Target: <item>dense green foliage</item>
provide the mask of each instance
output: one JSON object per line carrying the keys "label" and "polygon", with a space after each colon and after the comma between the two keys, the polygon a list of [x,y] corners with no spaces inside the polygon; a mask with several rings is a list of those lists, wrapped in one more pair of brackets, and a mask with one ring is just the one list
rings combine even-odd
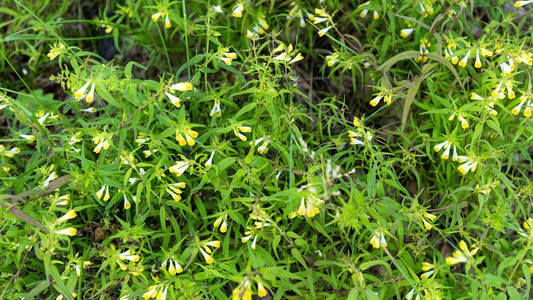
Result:
{"label": "dense green foliage", "polygon": [[0,9],[0,182],[0,299],[251,299],[253,295],[281,299],[525,299],[533,294],[531,284],[533,269],[533,119],[532,72],[533,4],[529,1],[500,1],[411,0],[357,2],[349,0],[298,1],[235,0],[51,1],[7,0]]}

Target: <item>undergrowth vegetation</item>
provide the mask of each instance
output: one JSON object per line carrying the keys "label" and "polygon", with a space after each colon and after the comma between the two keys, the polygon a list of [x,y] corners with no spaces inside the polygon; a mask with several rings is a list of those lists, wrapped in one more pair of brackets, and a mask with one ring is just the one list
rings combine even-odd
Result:
{"label": "undergrowth vegetation", "polygon": [[445,0],[349,1],[201,0],[50,1],[6,0],[0,8],[0,218],[0,299],[363,299],[526,299],[532,295],[533,251],[533,108],[532,75],[533,1]]}

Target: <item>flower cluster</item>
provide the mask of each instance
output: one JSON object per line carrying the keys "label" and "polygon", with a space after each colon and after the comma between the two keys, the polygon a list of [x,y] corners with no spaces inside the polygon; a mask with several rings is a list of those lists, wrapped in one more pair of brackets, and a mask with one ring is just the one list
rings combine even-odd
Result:
{"label": "flower cluster", "polygon": [[176,201],[176,202],[181,200],[182,189],[186,187],[186,186],[185,182],[176,182],[178,183],[168,184],[166,189],[165,190],[170,194],[174,201]]}
{"label": "flower cluster", "polygon": [[387,105],[390,105],[392,101],[392,93],[391,91],[387,89],[382,89],[384,90],[380,91],[374,95],[375,97],[370,101],[370,105],[375,107],[375,105],[376,107],[383,98],[384,100]]}
{"label": "flower cluster", "polygon": [[48,56],[50,60],[54,60],[55,58],[61,54],[66,52],[66,48],[64,44],[60,42],[56,43],[54,43],[54,44],[51,48],[49,53],[46,55]]}
{"label": "flower cluster", "polygon": [[251,127],[247,126],[239,125],[241,124],[236,124],[233,128],[234,135],[240,138],[242,142],[247,141],[247,137],[241,133],[248,133],[252,131]]}
{"label": "flower cluster", "polygon": [[167,266],[168,268],[168,273],[173,276],[175,275],[183,272],[183,269],[179,262],[173,258],[168,258],[161,263],[160,269],[163,270],[167,270]]}
{"label": "flower cluster", "polygon": [[[86,100],[87,103],[91,103],[94,99],[95,89],[95,83],[90,82],[92,81],[87,81],[81,88],[76,91],[74,95],[77,100],[80,100],[86,96]],[[85,94],[86,91],[90,84],[91,87],[88,94],[86,95]]]}
{"label": "flower cluster", "polygon": [[301,60],[304,58],[302,54],[298,52],[295,56],[291,52],[294,50],[292,44],[291,44],[287,47],[286,48],[284,44],[280,44],[271,52],[274,54],[279,52],[283,52],[273,58],[276,61],[280,61],[284,62],[288,64],[292,64]]}
{"label": "flower cluster", "polygon": [[181,176],[187,169],[190,165],[190,162],[188,161],[178,161],[177,163],[169,168],[169,172],[177,174],[175,175],[177,176]]}
{"label": "flower cluster", "polygon": [[209,247],[219,248],[220,246],[220,241],[201,241],[199,245],[199,249],[204,259],[207,264],[211,264],[215,260],[214,259],[210,254],[212,253],[212,249]]}
{"label": "flower cluster", "polygon": [[93,143],[97,146],[93,149],[93,152],[97,153],[97,154],[101,152],[102,149],[107,150],[109,149],[111,145],[109,141],[111,137],[109,134],[105,133],[102,133],[97,135],[92,139]]}
{"label": "flower cluster", "polygon": [[270,140],[268,136],[265,136],[250,142],[250,146],[255,147],[260,144],[262,145],[258,147],[257,150],[259,154],[264,154],[268,152],[268,146],[270,142]]}
{"label": "flower cluster", "polygon": [[164,18],[165,22],[165,28],[167,28],[167,29],[171,28],[171,23],[169,17],[169,13],[168,9],[163,7],[156,13],[152,14],[152,16],[151,17],[153,22],[157,22],[159,18]]}
{"label": "flower cluster", "polygon": [[310,218],[314,217],[316,215],[320,212],[320,207],[324,205],[324,200],[320,199],[317,191],[314,187],[309,185],[310,186],[305,186],[299,189],[301,196],[301,200],[300,205],[297,211],[291,213],[290,217],[293,218],[297,216],[306,216]]}
{"label": "flower cluster", "polygon": [[195,145],[195,141],[194,139],[198,137],[198,132],[195,131],[190,128],[190,126],[182,124],[177,128],[176,133],[176,139],[178,142],[180,146],[184,146],[188,144],[189,146],[193,146]]}
{"label": "flower cluster", "polygon": [[356,128],[356,131],[350,130],[348,130],[348,135],[350,139],[350,144],[353,145],[362,145],[366,142],[371,142],[373,136],[371,132],[365,129],[364,125],[362,124],[361,120],[356,117],[354,117],[354,119],[353,123]]}
{"label": "flower cluster", "polygon": [[452,265],[460,263],[467,263],[471,260],[472,260],[474,255],[476,254],[479,249],[480,248],[473,248],[471,251],[468,247],[465,241],[461,240],[459,243],[459,249],[458,249],[454,251],[452,256],[447,257],[445,261],[447,265]]}
{"label": "flower cluster", "polygon": [[[359,14],[359,15],[361,18],[365,18],[368,14],[369,10],[371,10],[370,6],[371,7],[372,6],[370,1],[369,1],[359,5],[358,9],[362,9]],[[373,20],[378,20],[380,17],[380,15],[378,11],[377,10],[373,10],[372,16]]]}
{"label": "flower cluster", "polygon": [[5,146],[0,144],[0,154],[9,158],[11,158],[20,153],[21,152],[20,148],[16,147],[14,147],[8,150],[7,149]]}
{"label": "flower cluster", "polygon": [[[249,275],[247,275],[233,291],[232,294],[232,299],[235,300],[248,300],[252,299],[253,292],[252,289],[252,280],[251,280]],[[261,282],[256,279],[257,283],[257,296],[260,297],[264,297],[267,295],[267,291]]]}
{"label": "flower cluster", "polygon": [[223,214],[216,219],[213,225],[215,229],[216,228],[220,228],[219,229],[221,233],[226,233],[227,231],[227,214]]}
{"label": "flower cluster", "polygon": [[167,295],[168,291],[168,285],[160,284],[156,284],[158,285],[153,285],[148,287],[148,291],[143,294],[143,298],[146,300],[149,299],[166,300]]}

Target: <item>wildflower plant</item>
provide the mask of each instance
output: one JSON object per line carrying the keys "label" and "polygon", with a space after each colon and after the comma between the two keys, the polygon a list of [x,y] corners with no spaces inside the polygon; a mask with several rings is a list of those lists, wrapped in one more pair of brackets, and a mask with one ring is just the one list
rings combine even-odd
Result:
{"label": "wildflower plant", "polygon": [[531,297],[533,242],[533,98],[532,1],[460,1],[456,0],[374,1],[169,1],[165,0],[117,1],[37,1],[7,0],[0,10],[0,131],[0,218],[0,299],[251,299],[258,296],[279,299],[524,299]]}

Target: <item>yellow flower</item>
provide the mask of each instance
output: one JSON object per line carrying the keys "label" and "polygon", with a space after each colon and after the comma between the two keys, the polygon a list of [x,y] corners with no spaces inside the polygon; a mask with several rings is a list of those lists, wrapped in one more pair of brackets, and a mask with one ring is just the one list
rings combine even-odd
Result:
{"label": "yellow flower", "polygon": [[532,113],[531,114],[532,110],[532,106],[528,106],[524,111],[524,116],[529,117],[531,117]]}
{"label": "yellow flower", "polygon": [[434,264],[428,263],[427,262],[423,262],[422,267],[422,271],[428,271],[434,268],[435,267]]}
{"label": "yellow flower", "polygon": [[458,169],[461,174],[464,175],[470,171],[471,170],[472,172],[476,170],[477,164],[478,163],[471,158],[465,163],[459,166]]}
{"label": "yellow flower", "polygon": [[9,158],[11,158],[15,156],[15,155],[20,153],[21,152],[20,148],[16,147],[13,148],[9,150],[6,150],[5,146],[1,145],[0,146],[0,153],[5,156]]}
{"label": "yellow flower", "polygon": [[86,101],[87,103],[91,103],[92,102],[94,98],[95,85],[94,82],[91,86],[91,88],[88,94],[87,93]]}
{"label": "yellow flower", "polygon": [[68,220],[75,218],[77,215],[75,211],[73,210],[69,210],[66,214],[61,217],[57,219],[56,223],[61,223]]}
{"label": "yellow flower", "polygon": [[265,297],[267,295],[267,291],[264,287],[260,282],[257,283],[258,295],[260,297]]}
{"label": "yellow flower", "polygon": [[459,113],[458,118],[461,123],[461,125],[463,129],[467,129],[469,126],[468,122],[466,120],[461,113],[460,115]]}
{"label": "yellow flower", "polygon": [[510,74],[512,72],[513,68],[508,64],[504,62],[500,64],[500,69],[501,69],[503,74]]}
{"label": "yellow flower", "polygon": [[426,230],[428,230],[432,229],[433,225],[426,220],[427,219],[422,219],[423,224]]}
{"label": "yellow flower", "polygon": [[268,152],[268,146],[270,142],[270,140],[266,137],[262,137],[258,139],[257,139],[254,141],[250,142],[250,145],[254,147],[255,147],[260,144],[262,145],[260,146],[259,146],[257,150],[259,154],[263,154]]}
{"label": "yellow flower", "polygon": [[275,60],[284,61],[288,61],[290,58],[286,52],[282,53],[273,58]]}
{"label": "yellow flower", "polygon": [[523,6],[529,4],[533,3],[533,0],[528,0],[526,1],[516,1],[514,4],[515,7],[518,8]]}
{"label": "yellow flower", "polygon": [[493,52],[488,50],[484,48],[481,48],[481,55],[484,57],[491,57],[493,54]]}
{"label": "yellow flower", "polygon": [[459,66],[464,67],[465,67],[468,61],[469,56],[471,52],[472,51],[468,51],[464,58],[459,62]]}
{"label": "yellow flower", "polygon": [[432,221],[434,221],[436,217],[435,215],[425,212],[423,213],[425,218],[430,219]]}
{"label": "yellow flower", "polygon": [[186,187],[186,184],[183,182],[176,182],[178,183],[170,184],[167,186],[166,191],[170,194],[174,201],[176,201],[176,202],[181,200],[181,197],[182,189]]}
{"label": "yellow flower", "polygon": [[75,98],[78,100],[82,99],[85,94],[85,92],[89,86],[90,84],[90,82],[88,81],[79,89],[75,92]]}
{"label": "yellow flower", "polygon": [[62,230],[56,230],[55,233],[57,234],[64,235],[73,236],[77,234],[77,229],[75,228],[69,227],[71,228],[60,229]]}
{"label": "yellow flower", "polygon": [[368,10],[366,9],[364,10],[362,10],[359,15],[361,18],[365,18],[368,13]]}
{"label": "yellow flower", "polygon": [[105,134],[101,134],[96,136],[92,139],[94,144],[96,144],[96,147],[92,150],[97,154],[101,152],[101,149],[107,150],[110,148],[110,144],[108,140],[108,138]]}
{"label": "yellow flower", "polygon": [[225,219],[220,227],[220,232],[222,233],[226,233],[227,231],[227,223]]}
{"label": "yellow flower", "polygon": [[187,91],[191,91],[193,89],[193,85],[189,82],[180,82],[178,83],[173,85],[168,88],[172,91],[176,91],[175,90],[183,92]]}
{"label": "yellow flower", "polygon": [[161,14],[163,13],[160,12],[152,14],[152,16],[151,17],[153,22],[155,22],[163,15]]}
{"label": "yellow flower", "polygon": [[283,51],[285,48],[286,47],[282,44],[280,44],[271,52],[274,53],[275,53]]}
{"label": "yellow flower", "polygon": [[523,222],[523,228],[527,231],[531,233],[533,232],[533,218],[529,218]]}
{"label": "yellow flower", "polygon": [[125,194],[123,195],[124,199],[124,209],[127,210],[131,208],[131,204],[127,198]]}
{"label": "yellow flower", "polygon": [[209,246],[217,248],[221,247],[220,246],[220,241],[216,241],[216,240],[214,241],[204,242],[203,245]]}
{"label": "yellow flower", "polygon": [[160,285],[152,285],[154,286],[149,286],[148,291],[143,294],[143,299],[147,300],[148,299],[166,300],[166,296],[168,291],[168,286]]}
{"label": "yellow flower", "polygon": [[169,19],[168,15],[166,15],[165,20],[165,28],[167,29],[171,28],[171,23]]}
{"label": "yellow flower", "polygon": [[480,51],[476,50],[476,55],[475,68],[481,68],[482,64],[479,56],[479,52]]}
{"label": "yellow flower", "polygon": [[449,265],[453,265],[459,263],[468,263],[469,259],[473,259],[473,256],[477,253],[478,249],[479,248],[475,248],[471,250],[470,251],[465,241],[461,240],[459,243],[459,249],[454,251],[452,256],[447,257],[445,261]]}
{"label": "yellow flower", "polygon": [[66,194],[68,195],[59,196],[57,200],[59,200],[56,204],[56,205],[61,206],[67,206],[70,200],[70,194]]}
{"label": "yellow flower", "polygon": [[331,55],[326,56],[326,62],[328,67],[331,67],[339,61],[339,53],[334,53]]}
{"label": "yellow flower", "polygon": [[[415,291],[416,293],[415,289],[411,289],[406,295],[405,298],[408,300],[413,300],[413,298]],[[418,295],[416,295],[416,298],[415,296],[414,300],[420,300],[420,296]]]}
{"label": "yellow flower", "polygon": [[128,250],[119,254],[119,259],[122,260],[126,260],[130,261],[137,262],[140,260],[140,256],[135,254],[135,250]]}
{"label": "yellow flower", "polygon": [[373,14],[373,18],[374,20],[378,20],[380,17],[379,13],[376,11],[374,11]]}
{"label": "yellow flower", "polygon": [[212,264],[213,260],[214,261],[213,257],[208,254],[202,249],[200,247],[200,251],[204,258],[206,263],[208,264]]}
{"label": "yellow flower", "polygon": [[384,235],[380,230],[376,230],[373,235],[370,241],[371,245],[375,248],[378,249],[381,247],[386,247],[387,245]]}
{"label": "yellow flower", "polygon": [[105,195],[103,199],[104,201],[108,201],[110,199],[109,188],[107,185],[103,185],[101,189],[96,192],[97,199],[100,200],[104,194],[104,190],[105,191]]}
{"label": "yellow flower", "polygon": [[311,20],[313,23],[314,24],[318,24],[324,22],[328,20],[328,18],[324,17],[315,17]]}
{"label": "yellow flower", "polygon": [[246,141],[247,141],[247,137],[240,132],[247,133],[251,132],[251,127],[248,126],[236,125],[233,129],[235,135],[240,138],[243,142]]}
{"label": "yellow flower", "polygon": [[63,53],[66,48],[65,45],[60,42],[59,43],[55,43],[48,54],[46,55],[49,57],[50,61],[55,59],[56,57],[62,53]]}
{"label": "yellow flower", "polygon": [[301,216],[307,216],[308,218],[312,218],[320,212],[320,208],[325,202],[321,199],[319,199],[316,190],[312,187],[310,187],[302,191],[302,196],[300,205],[296,213]]}
{"label": "yellow flower", "polygon": [[232,300],[251,300],[252,298],[252,294],[251,283],[250,279],[246,278],[232,291]]}
{"label": "yellow flower", "polygon": [[288,62],[288,64],[291,64],[299,61],[305,58],[303,56],[301,53],[298,53],[293,59]]}
{"label": "yellow flower", "polygon": [[269,26],[265,19],[261,18],[258,18],[258,23],[264,30],[268,30],[269,28]]}
{"label": "yellow flower", "polygon": [[521,102],[511,110],[511,113],[514,115],[518,115],[521,109],[521,108],[525,102]]}
{"label": "yellow flower", "polygon": [[445,150],[441,156],[442,159],[448,159],[449,157],[450,152],[452,143],[450,143],[452,142],[448,140],[446,141],[445,141],[436,145],[435,145],[434,149],[437,153],[438,152],[443,148],[445,148]]}
{"label": "yellow flower", "polygon": [[477,94],[473,92],[472,91],[470,99],[475,100],[484,100],[484,98]]}
{"label": "yellow flower", "polygon": [[377,106],[381,100],[384,96],[385,95],[381,92],[377,94],[376,95],[370,102],[370,105],[373,106]]}
{"label": "yellow flower", "polygon": [[226,214],[219,216],[219,217],[214,223],[214,228],[218,228],[220,226],[219,230],[220,230],[221,233],[226,233],[227,231],[227,220],[226,222],[227,215]]}
{"label": "yellow flower", "polygon": [[166,269],[167,264],[169,265],[168,270],[168,271],[170,275],[175,275],[183,272],[183,268],[182,267],[176,260],[172,259],[166,259],[161,265],[161,269]]}

